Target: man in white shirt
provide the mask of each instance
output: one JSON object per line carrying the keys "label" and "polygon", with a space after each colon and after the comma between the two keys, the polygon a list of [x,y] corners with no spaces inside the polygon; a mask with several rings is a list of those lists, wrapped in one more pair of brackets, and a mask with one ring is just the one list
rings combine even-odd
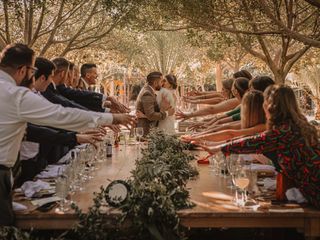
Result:
{"label": "man in white shirt", "polygon": [[19,87],[22,82],[34,79],[34,75],[36,71],[34,64],[35,60],[34,51],[25,45],[21,44],[8,45],[1,53],[0,66],[0,167],[0,225],[9,225],[13,224],[13,219],[11,188],[11,174],[10,170],[16,162],[21,141],[23,137],[27,122],[46,126],[50,126],[75,131],[79,131],[99,125],[110,124],[133,124],[134,120],[131,116],[123,114],[98,113],[68,108],[53,104],[40,97],[25,87]]}

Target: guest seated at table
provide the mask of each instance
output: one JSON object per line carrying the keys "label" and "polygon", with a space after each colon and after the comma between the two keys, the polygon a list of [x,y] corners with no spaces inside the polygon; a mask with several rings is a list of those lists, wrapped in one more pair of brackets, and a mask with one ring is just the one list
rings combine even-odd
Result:
{"label": "guest seated at table", "polygon": [[247,70],[243,69],[244,70],[240,70],[234,73],[233,74],[233,78],[237,78],[242,77],[246,78],[250,80],[252,79],[252,77],[251,73]]}
{"label": "guest seated at table", "polygon": [[[207,124],[208,127],[212,127],[212,125],[222,124],[230,122],[240,121],[241,104],[235,108],[231,111],[224,113],[219,116],[214,118],[212,121]],[[243,95],[248,91],[249,87],[249,80],[246,78],[240,77],[236,79],[235,79],[231,89],[233,96],[235,96],[241,103]]]}
{"label": "guest seated at table", "polygon": [[[219,96],[223,95],[223,92],[221,93],[214,91],[200,91],[192,90],[194,91],[187,92],[187,97],[186,95],[185,100],[198,99],[204,99],[209,98],[210,94],[213,94],[213,96]],[[249,79],[249,80],[252,79],[252,75],[246,70],[242,70],[238,71],[233,74],[233,78],[230,79],[235,79],[241,77],[243,77]],[[230,80],[225,80],[226,82],[222,81],[223,88],[230,90],[230,93],[232,96],[231,89],[233,81],[229,82],[227,82],[231,80],[229,79]],[[222,95],[217,95],[220,94]]]}
{"label": "guest seated at table", "polygon": [[202,146],[205,150],[212,154],[222,151],[226,155],[235,154],[245,154],[254,153],[263,154],[270,158],[277,169],[292,181],[295,187],[299,189],[305,198],[313,205],[320,209],[320,146],[316,129],[307,120],[300,110],[293,90],[289,87],[284,85],[274,85],[267,88],[264,94],[264,103],[263,105],[267,120],[267,131],[255,136],[240,139],[232,141],[226,144],[212,147]]}
{"label": "guest seated at table", "polygon": [[[185,113],[181,111],[178,110],[176,113],[176,117],[177,119],[186,120],[194,117],[211,115],[212,114],[216,114],[224,112],[233,110],[235,108],[239,105],[241,101],[240,102],[238,98],[233,98],[219,103],[212,106],[207,107],[200,110],[189,113]],[[251,74],[246,70],[242,70],[233,74],[234,78],[244,78],[248,79],[249,82],[252,77]],[[196,129],[199,128],[203,128],[203,124],[195,124],[195,125],[190,128]],[[236,125],[236,129],[240,129],[240,125]],[[207,126],[212,124],[211,123],[210,121],[209,124],[206,124]],[[234,86],[234,82],[233,85],[231,86]]]}
{"label": "guest seated at table", "polygon": [[273,79],[268,76],[258,76],[254,78],[249,82],[249,90],[257,90],[262,92],[266,91],[264,90],[271,85],[274,85],[275,83]]}
{"label": "guest seated at table", "polygon": [[222,81],[222,90],[221,92],[213,91],[208,92],[204,92],[195,96],[186,96],[182,99],[186,102],[194,104],[216,104],[221,102],[225,100],[233,98],[232,91],[231,91],[234,80],[234,78],[230,78]]}
{"label": "guest seated at table", "polygon": [[[207,122],[202,124],[202,131],[200,131],[199,135],[207,134],[218,131],[228,129],[241,129],[240,118],[240,110],[241,104],[237,105],[233,110],[226,113],[221,114],[220,116],[214,116],[211,120]],[[248,89],[249,87],[249,79],[245,78],[240,77],[240,78],[235,79],[232,88],[232,92],[233,94],[240,103],[243,96]],[[191,128],[200,130],[199,129],[199,124],[198,126],[193,125]]]}
{"label": "guest seated at table", "polygon": [[199,134],[195,136],[183,136],[181,140],[188,141],[194,141],[205,140],[215,142],[219,142],[229,140],[233,138],[241,136],[252,135],[266,130],[265,121],[265,114],[263,108],[263,93],[257,90],[253,90],[246,93],[242,99],[241,108],[242,108],[241,113],[241,129],[237,130],[229,129],[207,134]]}
{"label": "guest seated at table", "polygon": [[[236,130],[241,129],[241,125],[239,121],[228,123],[226,123],[218,121],[216,121],[216,123],[214,118],[211,123],[208,123],[204,126],[206,126],[207,130],[204,129],[203,131],[198,134],[195,134],[195,136],[217,132],[224,130],[232,130],[232,129]],[[270,77],[266,76],[257,76],[249,82],[249,90],[254,90],[252,89],[258,90],[263,92],[267,87],[274,84],[274,82]],[[229,113],[224,114],[224,116],[230,115],[230,111]],[[232,117],[234,118],[239,117],[236,113],[236,115]],[[236,111],[232,111],[233,114]],[[215,118],[218,119],[220,118]]]}

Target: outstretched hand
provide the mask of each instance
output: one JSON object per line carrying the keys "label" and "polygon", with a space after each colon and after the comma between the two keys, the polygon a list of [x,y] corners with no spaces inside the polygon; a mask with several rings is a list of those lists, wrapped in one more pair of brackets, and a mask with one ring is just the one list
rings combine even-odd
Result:
{"label": "outstretched hand", "polygon": [[97,146],[97,142],[103,141],[102,140],[102,135],[100,134],[76,134],[76,139],[78,144],[82,144],[87,143],[92,144],[95,148],[99,147]]}
{"label": "outstretched hand", "polygon": [[136,116],[138,119],[141,118],[139,119],[143,118],[147,118],[145,114],[138,110],[136,112]]}
{"label": "outstretched hand", "polygon": [[107,107],[110,107],[111,111],[111,112],[118,113],[129,113],[130,111],[130,109],[123,104],[119,102],[116,98],[109,96],[108,98],[107,96],[107,101],[110,101],[111,105]]}
{"label": "outstretched hand", "polygon": [[221,151],[221,147],[219,145],[213,146],[209,146],[198,140],[194,141],[191,141],[191,143],[196,145],[200,147],[204,150],[208,152],[209,154],[214,155]]}
{"label": "outstretched hand", "polygon": [[126,114],[123,114],[124,113],[120,114],[113,114],[113,120],[112,124],[118,125],[117,124],[128,126],[132,126],[132,127],[136,125],[136,118],[137,117]]}
{"label": "outstretched hand", "polygon": [[190,118],[191,118],[190,114],[184,113],[180,110],[177,110],[175,115],[177,120],[181,120],[184,121]]}

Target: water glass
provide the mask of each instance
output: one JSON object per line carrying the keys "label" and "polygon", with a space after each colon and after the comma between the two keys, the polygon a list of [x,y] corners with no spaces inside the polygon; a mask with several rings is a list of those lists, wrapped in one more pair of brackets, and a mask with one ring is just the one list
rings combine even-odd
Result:
{"label": "water glass", "polygon": [[239,157],[237,154],[233,154],[227,157],[226,156],[227,168],[228,172],[231,178],[231,185],[229,187],[232,189],[236,188],[235,187],[235,176],[240,168]]}
{"label": "water glass", "polygon": [[138,139],[138,159],[140,158],[140,154],[141,148],[140,150],[141,146],[140,148],[141,137],[144,135],[144,131],[142,127],[138,127],[136,128],[135,129],[135,134]]}
{"label": "water glass", "polygon": [[64,213],[70,209],[65,206],[66,198],[67,196],[69,191],[68,190],[69,186],[68,184],[68,180],[66,176],[62,175],[56,179],[56,194],[60,199],[61,197],[60,206],[54,210],[58,213]]}
{"label": "water glass", "polygon": [[130,130],[123,130],[123,133],[122,131],[124,138],[124,143],[126,147],[129,143],[130,141]]}

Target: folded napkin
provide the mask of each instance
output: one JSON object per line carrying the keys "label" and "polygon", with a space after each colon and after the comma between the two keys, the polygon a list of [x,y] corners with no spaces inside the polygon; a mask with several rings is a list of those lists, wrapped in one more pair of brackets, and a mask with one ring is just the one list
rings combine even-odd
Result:
{"label": "folded napkin", "polygon": [[56,202],[62,200],[60,199],[62,198],[56,196],[45,198],[44,198],[33,200],[31,202],[34,206],[38,206],[39,207],[51,202]]}
{"label": "folded napkin", "polygon": [[32,181],[28,181],[24,183],[21,187],[21,189],[25,196],[30,198],[34,196],[34,194],[40,191],[45,189],[49,189],[50,188],[50,184],[46,182],[40,181],[42,180],[38,180],[34,182]]}
{"label": "folded napkin", "polygon": [[60,157],[59,161],[56,163],[61,164],[69,163],[71,159],[71,152],[69,151],[68,153],[61,158]]}
{"label": "folded napkin", "polygon": [[16,202],[12,202],[13,211],[22,211],[27,210],[27,207],[24,205]]}
{"label": "folded napkin", "polygon": [[300,204],[300,203],[304,203],[307,202],[307,201],[302,194],[299,189],[295,188],[291,188],[286,191],[286,196],[289,201],[294,201]]}
{"label": "folded napkin", "polygon": [[36,177],[41,179],[42,178],[54,178],[61,175],[64,171],[66,167],[66,165],[48,165],[45,170],[38,174]]}
{"label": "folded napkin", "polygon": [[248,169],[250,169],[254,171],[275,171],[275,167],[270,165],[258,164],[251,164],[245,167]]}
{"label": "folded napkin", "polygon": [[239,154],[239,157],[243,160],[247,162],[251,162],[251,161],[255,160],[254,155],[250,154]]}
{"label": "folded napkin", "polygon": [[276,180],[274,179],[269,178],[265,178],[263,181],[264,185],[265,188],[269,190],[276,190]]}
{"label": "folded napkin", "polygon": [[84,149],[90,144],[83,144],[75,146],[75,150],[76,148],[77,150],[80,149]]}

